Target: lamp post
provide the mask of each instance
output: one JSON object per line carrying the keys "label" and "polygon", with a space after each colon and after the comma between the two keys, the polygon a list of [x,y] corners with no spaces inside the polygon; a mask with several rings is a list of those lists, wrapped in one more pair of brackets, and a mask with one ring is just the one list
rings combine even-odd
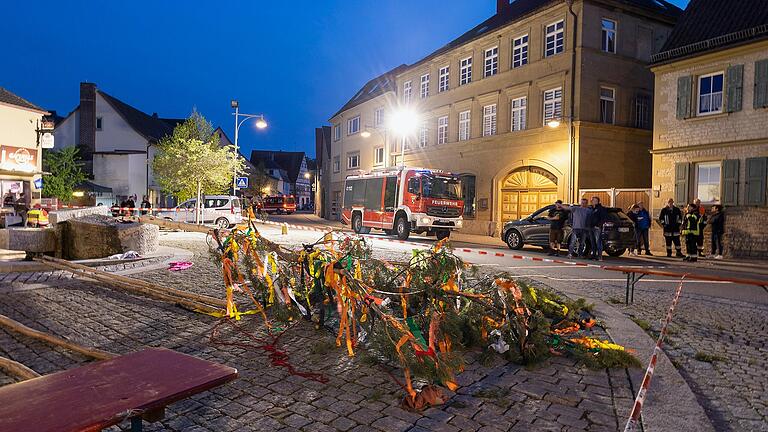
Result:
{"label": "lamp post", "polygon": [[[231,102],[231,107],[235,109],[234,115],[235,119],[234,142],[235,160],[239,155],[239,144],[238,146],[239,130],[240,126],[248,120],[251,119],[257,119],[255,124],[258,129],[265,129],[268,125],[263,114],[243,114],[239,112],[239,102],[233,99]],[[236,166],[233,173],[233,195],[236,195],[237,189],[237,178],[238,174]],[[243,120],[239,120],[242,116]]]}
{"label": "lamp post", "polygon": [[568,199],[572,202],[576,201],[574,185],[575,181],[575,146],[573,128],[573,118],[569,116],[570,117],[552,119],[547,122],[547,126],[553,129],[558,128],[565,119],[568,130],[569,160],[569,188],[568,192],[569,196]]}

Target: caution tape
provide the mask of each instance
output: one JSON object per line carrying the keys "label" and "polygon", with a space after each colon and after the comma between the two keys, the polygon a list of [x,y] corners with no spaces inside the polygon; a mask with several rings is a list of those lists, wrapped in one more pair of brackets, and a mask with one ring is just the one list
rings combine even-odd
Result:
{"label": "caution tape", "polygon": [[656,366],[659,354],[662,350],[663,341],[667,333],[667,329],[681,294],[684,280],[687,275],[683,275],[678,286],[671,305],[668,311],[658,338],[652,355],[636,398],[627,423],[623,432],[630,432],[636,430],[639,423],[642,409]]}

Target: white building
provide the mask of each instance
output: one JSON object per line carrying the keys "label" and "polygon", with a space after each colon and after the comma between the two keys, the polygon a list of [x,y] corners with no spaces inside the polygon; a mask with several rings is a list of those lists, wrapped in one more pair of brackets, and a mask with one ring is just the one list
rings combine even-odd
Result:
{"label": "white building", "polygon": [[56,148],[79,145],[85,164],[86,171],[93,177],[93,182],[112,189],[116,200],[120,201],[134,194],[140,201],[143,195],[148,195],[154,206],[170,205],[172,198],[164,196],[154,179],[150,163],[156,151],[156,145],[161,138],[172,133],[174,127],[185,119],[171,119],[159,118],[157,114],[149,115],[133,107],[98,89],[94,83],[80,83],[80,104],[64,118],[57,122],[54,132]]}

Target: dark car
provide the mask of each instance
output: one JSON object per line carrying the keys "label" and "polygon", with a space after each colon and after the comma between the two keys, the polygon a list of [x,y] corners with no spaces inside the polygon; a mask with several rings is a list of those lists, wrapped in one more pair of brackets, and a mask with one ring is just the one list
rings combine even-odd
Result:
{"label": "dark car", "polygon": [[[538,210],[526,218],[520,220],[506,222],[503,227],[501,237],[511,249],[521,249],[525,244],[549,248],[549,232],[550,222],[547,218],[549,211],[553,209],[555,205],[550,205]],[[603,228],[603,243],[605,252],[614,257],[621,256],[629,248],[633,247],[635,242],[634,225],[627,215],[620,209],[607,207],[608,219]],[[571,233],[571,222],[570,217],[565,227],[564,245],[569,244]]]}

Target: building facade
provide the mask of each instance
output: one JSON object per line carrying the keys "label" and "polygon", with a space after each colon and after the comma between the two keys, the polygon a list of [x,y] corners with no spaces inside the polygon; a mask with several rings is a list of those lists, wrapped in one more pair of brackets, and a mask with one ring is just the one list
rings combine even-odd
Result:
{"label": "building facade", "polygon": [[267,175],[281,179],[279,186],[283,189],[271,190],[268,194],[275,195],[294,195],[298,209],[305,209],[309,208],[312,198],[311,181],[311,175],[307,167],[307,159],[304,152],[292,152],[261,150],[253,150],[251,153],[250,163],[257,168],[263,166]]}
{"label": "building facade", "polygon": [[[413,64],[400,67],[370,82],[332,118],[332,176],[330,202],[340,199],[341,183],[347,175],[400,164],[446,170],[463,175],[466,232],[495,235],[504,221],[521,218],[558,198],[574,202],[582,189],[646,188],[650,186],[653,74],[645,67],[652,54],[662,46],[681,10],[666,2],[594,0],[568,2],[541,0],[498,1],[496,14],[445,46]],[[394,136],[387,122],[388,114],[407,107],[420,117],[416,132],[404,138]],[[380,91],[368,98],[363,97],[375,86]]]}
{"label": "building facade", "polygon": [[653,181],[654,208],[659,209],[672,197],[680,206],[699,198],[708,210],[713,203],[725,205],[727,218],[725,241],[727,254],[736,257],[768,257],[768,239],[761,225],[768,219],[766,186],[768,165],[768,37],[768,10],[762,1],[746,1],[737,8],[716,0],[692,0],[662,51],[654,56],[652,69],[655,74],[655,112],[653,140]]}
{"label": "building facade", "polygon": [[5,203],[7,197],[16,200],[23,192],[28,203],[35,202],[40,196],[41,190],[35,186],[35,180],[40,179],[42,174],[42,148],[40,139],[43,117],[49,114],[45,110],[5,89],[0,87],[0,195]]}

